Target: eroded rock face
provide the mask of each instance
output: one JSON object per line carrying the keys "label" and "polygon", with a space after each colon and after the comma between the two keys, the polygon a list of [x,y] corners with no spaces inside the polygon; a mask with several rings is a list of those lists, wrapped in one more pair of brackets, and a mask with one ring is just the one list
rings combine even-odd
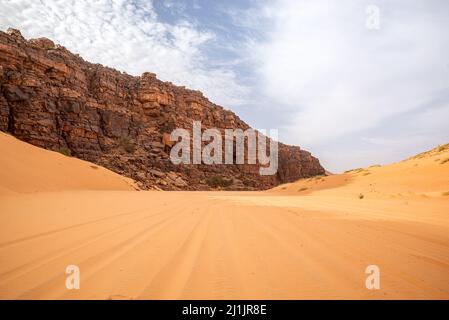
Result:
{"label": "eroded rock face", "polygon": [[17,30],[10,29],[6,32],[0,32],[0,130],[9,132],[20,139],[41,147],[57,151],[70,149],[72,155],[104,166],[116,172],[137,180],[142,188],[152,188],[170,190],[210,190],[208,179],[219,176],[232,181],[226,189],[251,190],[270,188],[280,183],[325,173],[318,160],[298,147],[279,144],[279,169],[277,175],[260,177],[258,165],[175,165],[171,163],[162,143],[162,135],[175,127],[191,129],[193,120],[201,121],[203,129],[210,128],[231,129],[240,128],[246,130],[249,126],[232,112],[212,103],[199,92],[158,80],[155,74],[145,73],[138,78],[97,64],[89,63],[48,39],[42,38],[27,41]]}

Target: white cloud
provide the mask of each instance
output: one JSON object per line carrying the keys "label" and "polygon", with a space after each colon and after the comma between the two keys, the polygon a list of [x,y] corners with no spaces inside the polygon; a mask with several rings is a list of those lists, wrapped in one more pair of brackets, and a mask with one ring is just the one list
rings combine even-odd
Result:
{"label": "white cloud", "polygon": [[[145,71],[155,72],[162,79],[203,91],[211,100],[225,106],[231,106],[250,123],[256,127],[279,128],[280,141],[301,146],[320,158],[330,171],[339,171],[372,163],[398,160],[449,139],[449,128],[446,123],[449,112],[449,58],[448,18],[449,2],[445,0],[358,0],[272,0],[208,4],[207,11],[198,10],[194,18],[184,3],[171,0],[159,2],[173,13],[181,12],[176,23],[163,23],[149,0],[126,1],[122,0],[71,1],[53,0],[1,0],[0,5],[0,28],[15,27],[21,29],[26,37],[46,36],[81,54],[86,60],[97,62],[137,75]],[[379,31],[366,29],[366,7],[371,4],[379,6],[381,22]],[[202,18],[210,13],[220,18],[212,22]],[[201,26],[201,21],[210,25]]]}
{"label": "white cloud", "polygon": [[365,5],[361,2],[337,1],[297,1],[281,0],[275,5],[280,8],[275,15],[274,29],[270,33],[268,41],[260,43],[255,51],[264,92],[281,106],[296,106],[297,113],[291,129],[304,141],[310,144],[320,143],[337,136],[373,127],[387,117],[416,108],[448,85],[448,71],[445,67],[447,51],[440,50],[441,40],[446,39],[445,32],[430,17],[414,12],[410,15],[397,13],[402,11],[401,6],[380,6],[382,21],[380,31],[365,29]]}
{"label": "white cloud", "polygon": [[[374,136],[383,134],[387,119],[416,110],[436,98],[449,87],[449,72],[447,55],[449,48],[447,10],[449,6],[445,1],[375,1],[380,10],[381,23],[379,31],[366,28],[366,8],[372,1],[277,0],[267,2],[260,6],[259,15],[250,12],[252,16],[257,16],[262,23],[250,22],[258,28],[265,28],[265,39],[257,43],[251,50],[259,80],[256,86],[263,95],[262,100],[269,101],[271,110],[286,114],[282,137],[287,143],[298,144],[327,159],[332,169],[339,170],[345,167],[337,156],[325,151],[341,147],[347,151],[345,158],[358,154],[360,162],[368,162],[373,153],[358,149],[361,132],[377,128],[377,132],[371,132]],[[409,136],[415,133],[415,127],[402,127],[401,141],[396,139],[394,145],[399,150]],[[449,139],[449,127],[440,127],[439,135],[422,137],[427,141],[435,141],[445,134]],[[397,117],[398,123],[406,119]],[[446,98],[445,111],[449,108]]]}
{"label": "white cloud", "polygon": [[9,26],[20,29],[26,38],[47,37],[65,46],[70,50],[79,54],[89,61],[116,68],[134,75],[139,75],[146,71],[155,72],[160,79],[203,91],[212,101],[225,105],[239,105],[245,97],[246,89],[237,82],[237,78],[232,70],[224,67],[207,68],[209,62],[202,49],[206,45],[216,36],[212,33],[201,30],[191,23],[183,20],[175,24],[161,23],[150,1],[135,1],[131,2],[122,0],[72,1],[50,0],[43,1],[25,0],[2,0],[0,4],[0,29],[6,30]]}

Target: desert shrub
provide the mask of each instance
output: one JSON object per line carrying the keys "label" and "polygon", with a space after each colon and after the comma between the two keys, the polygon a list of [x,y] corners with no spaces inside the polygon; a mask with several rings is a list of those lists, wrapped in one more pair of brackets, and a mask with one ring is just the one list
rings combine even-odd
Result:
{"label": "desert shrub", "polygon": [[441,152],[449,149],[449,144],[444,144],[446,145],[442,145],[438,147],[438,152]]}
{"label": "desert shrub", "polygon": [[358,173],[364,171],[364,169],[362,168],[357,168],[349,170],[348,170],[343,173],[349,173],[353,172],[354,173]]}
{"label": "desert shrub", "polygon": [[358,197],[359,199],[363,199],[364,197],[364,196],[361,192]]}
{"label": "desert shrub", "polygon": [[71,149],[70,149],[67,147],[63,147],[59,149],[58,152],[66,156],[70,156],[68,157],[72,156],[72,154]]}
{"label": "desert shrub", "polygon": [[227,187],[231,185],[233,181],[232,179],[227,179],[220,176],[213,176],[206,179],[206,182],[210,187],[215,188],[221,187],[223,188]]}
{"label": "desert shrub", "polygon": [[135,144],[133,143],[131,139],[127,137],[124,137],[120,139],[120,146],[122,146],[125,151],[129,153],[134,153],[136,148]]}

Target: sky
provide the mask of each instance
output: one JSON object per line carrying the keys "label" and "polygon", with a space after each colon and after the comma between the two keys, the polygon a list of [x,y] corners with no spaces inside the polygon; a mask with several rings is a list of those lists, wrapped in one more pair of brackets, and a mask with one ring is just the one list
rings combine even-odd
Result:
{"label": "sky", "polygon": [[201,0],[93,0],[0,0],[0,29],[18,28],[26,38],[48,37],[89,61],[103,64],[134,75],[148,71],[156,73],[159,79],[202,91],[210,100],[236,113],[251,126],[260,129],[278,129],[280,142],[301,146],[319,158],[324,167],[331,172],[341,172],[352,168],[395,162],[449,141],[449,0],[337,0],[229,0],[223,1]]}

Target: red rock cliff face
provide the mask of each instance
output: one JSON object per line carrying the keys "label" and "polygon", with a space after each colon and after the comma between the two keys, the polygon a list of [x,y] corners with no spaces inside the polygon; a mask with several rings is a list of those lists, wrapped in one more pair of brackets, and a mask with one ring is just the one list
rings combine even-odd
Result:
{"label": "red rock cliff face", "polygon": [[159,188],[169,190],[206,190],[219,185],[235,190],[253,190],[270,188],[280,183],[293,181],[302,178],[325,173],[317,159],[298,147],[279,144],[279,170],[274,176],[260,176],[258,165],[174,165],[164,151],[161,135],[175,127],[191,129],[193,120],[201,121],[203,128],[240,128],[244,130],[250,127],[232,112],[212,103],[199,92],[158,80],[153,73],[145,73],[137,78],[97,64],[92,64],[45,38],[26,41],[17,30],[10,29],[5,33],[0,31],[0,130],[9,132],[20,139],[41,147],[57,151],[71,152],[73,156],[102,165],[116,172],[137,180],[142,188]]}

